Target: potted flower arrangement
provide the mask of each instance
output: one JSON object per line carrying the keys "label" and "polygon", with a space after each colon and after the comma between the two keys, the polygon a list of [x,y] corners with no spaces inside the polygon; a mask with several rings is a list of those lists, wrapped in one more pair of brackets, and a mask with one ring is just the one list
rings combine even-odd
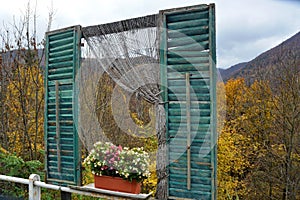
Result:
{"label": "potted flower arrangement", "polygon": [[94,147],[84,161],[83,165],[89,167],[94,175],[94,183],[96,188],[100,188],[105,189],[123,192],[135,193],[136,194],[140,193],[141,187],[141,182],[149,176],[150,176],[149,167],[149,154],[142,149],[144,148],[132,148],[117,146],[109,142],[98,142],[94,144]]}

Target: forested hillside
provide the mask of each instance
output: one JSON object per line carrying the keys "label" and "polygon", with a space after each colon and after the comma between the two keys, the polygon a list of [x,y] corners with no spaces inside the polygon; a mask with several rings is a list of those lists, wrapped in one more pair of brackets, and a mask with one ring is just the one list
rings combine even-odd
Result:
{"label": "forested hillside", "polygon": [[262,80],[266,80],[272,79],[273,74],[279,72],[280,74],[280,69],[284,64],[288,62],[292,65],[299,67],[300,59],[300,31],[296,34],[288,39],[277,46],[261,54],[249,62],[245,62],[237,64],[229,68],[224,70],[220,70],[223,80],[226,81],[232,78],[240,78],[238,77],[244,78],[247,83],[252,83],[258,79]]}
{"label": "forested hillside", "polygon": [[[226,117],[223,128],[220,132],[218,147],[218,191],[219,199],[276,199],[293,200],[300,199],[300,84],[299,80],[300,74],[300,32],[294,36],[276,47],[262,54],[248,63],[241,63],[221,72],[226,83],[219,83],[218,89],[224,84],[226,97],[226,105],[220,109],[221,113],[226,112]],[[217,97],[222,98],[222,94]]]}

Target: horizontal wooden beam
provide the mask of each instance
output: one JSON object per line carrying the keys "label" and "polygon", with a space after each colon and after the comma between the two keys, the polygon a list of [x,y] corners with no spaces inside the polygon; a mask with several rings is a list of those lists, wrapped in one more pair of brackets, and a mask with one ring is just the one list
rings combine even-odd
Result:
{"label": "horizontal wooden beam", "polygon": [[127,193],[115,191],[108,190],[96,188],[94,187],[94,183],[89,184],[84,186],[71,186],[69,187],[77,190],[93,193],[95,193],[99,195],[104,195],[101,197],[105,198],[122,200],[137,199],[147,199],[151,198],[151,196],[152,192],[147,194],[139,194]]}
{"label": "horizontal wooden beam", "polygon": [[85,27],[82,28],[83,37],[87,38],[88,37],[99,36],[107,34],[117,33],[125,31],[129,31],[135,29],[148,28],[157,26],[157,20],[158,16],[159,15],[155,14],[153,15],[149,15],[141,17],[124,20],[119,21],[115,22],[97,25]]}

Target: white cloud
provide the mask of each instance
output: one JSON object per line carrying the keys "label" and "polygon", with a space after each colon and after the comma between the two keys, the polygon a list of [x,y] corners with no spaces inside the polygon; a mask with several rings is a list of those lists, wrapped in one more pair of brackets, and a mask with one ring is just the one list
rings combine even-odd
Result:
{"label": "white cloud", "polygon": [[[46,27],[49,10],[52,2],[56,13],[52,25],[52,29],[56,29],[79,24],[85,26],[100,24],[157,13],[161,10],[170,8],[188,6],[198,4],[216,3],[217,44],[217,50],[218,66],[224,67],[228,67],[237,63],[250,60],[264,51],[280,43],[297,32],[300,27],[300,5],[299,1],[273,0],[207,0],[200,1],[196,0],[117,0],[112,0],[108,1],[94,0],[79,1],[69,0],[35,0],[37,1],[30,0],[32,6],[37,2],[38,17],[40,32],[46,31]],[[3,23],[12,23],[13,16],[18,17],[24,15],[27,0],[8,0],[5,5],[0,7],[0,28]]]}
{"label": "white cloud", "polygon": [[239,62],[249,61],[261,53],[281,43],[283,38],[286,39],[299,31],[300,23],[299,15],[300,11],[300,4],[293,4],[280,1],[265,0],[265,1],[254,0],[250,1],[219,1],[217,14],[220,14],[217,18],[217,36],[218,58],[218,66],[223,67],[228,67],[238,63]]}

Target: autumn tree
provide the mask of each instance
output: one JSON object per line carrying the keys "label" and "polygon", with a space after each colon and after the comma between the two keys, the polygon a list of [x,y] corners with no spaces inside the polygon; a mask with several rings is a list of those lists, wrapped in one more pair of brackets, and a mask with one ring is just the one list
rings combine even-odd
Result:
{"label": "autumn tree", "polygon": [[243,176],[245,172],[249,166],[249,162],[243,152],[242,148],[244,143],[246,139],[243,135],[236,132],[236,130],[230,128],[225,126],[220,135],[218,142],[218,171],[217,175],[218,179],[218,199],[232,199],[243,196],[247,194],[247,190],[243,181]]}
{"label": "autumn tree", "polygon": [[[265,116],[266,121],[260,120],[254,123],[255,127],[250,127],[249,132],[253,130],[252,135],[256,135],[259,146],[258,152],[251,175],[248,181],[249,192],[252,194],[250,199],[270,199],[295,200],[300,198],[299,194],[300,182],[300,150],[299,146],[300,140],[300,86],[299,81],[300,73],[300,68],[299,55],[294,54],[293,51],[283,51],[276,64],[276,70],[271,72],[272,76],[268,89],[263,89],[260,101],[264,101],[263,107],[258,107],[257,111],[252,113],[260,113],[259,116]],[[262,86],[254,88],[253,92],[257,97],[256,92],[261,90]]]}
{"label": "autumn tree", "polygon": [[247,195],[246,199],[272,199],[274,191],[276,191],[276,185],[274,181],[274,177],[276,173],[276,160],[273,155],[274,151],[273,145],[275,137],[272,127],[274,121],[274,117],[272,114],[272,110],[274,109],[274,105],[272,101],[273,97],[273,94],[268,82],[262,81],[255,81],[249,88],[245,95],[247,99],[245,114],[247,116],[241,125],[243,128],[243,134],[249,139],[249,145],[245,147],[249,153],[247,157],[251,167],[249,169],[244,181],[248,190],[248,193],[254,195]]}
{"label": "autumn tree", "polygon": [[225,84],[226,92],[226,120],[219,139],[218,148],[218,196],[222,199],[270,199],[294,200],[299,199],[300,177],[300,151],[299,147],[300,139],[300,85],[299,83],[300,71],[299,59],[295,59],[294,55],[290,54],[289,62],[282,63],[278,71],[274,72],[273,76],[274,80],[257,80],[251,85],[246,85],[243,79],[230,80]]}
{"label": "autumn tree", "polygon": [[[224,124],[222,130],[219,130],[218,147],[218,194],[218,199],[233,199],[237,197],[240,197],[246,194],[245,184],[243,182],[245,170],[249,167],[248,157],[244,153],[245,151],[243,147],[247,144],[247,139],[241,132],[240,122],[244,120],[243,112],[246,99],[244,94],[246,93],[247,88],[243,79],[237,79],[228,81],[225,86],[225,90],[226,106],[220,109],[225,113],[224,109],[226,109],[226,116]],[[218,93],[218,105],[220,102],[224,96]],[[222,83],[219,83],[218,88],[222,87]],[[218,116],[219,120],[222,116]]]}
{"label": "autumn tree", "polygon": [[44,97],[43,88],[43,80],[42,75],[38,66],[31,66],[27,67],[23,66],[18,66],[16,73],[19,73],[16,79],[10,81],[7,87],[8,92],[6,94],[6,105],[9,109],[7,110],[8,114],[9,131],[7,133],[10,150],[25,158],[31,160],[41,158],[39,150],[43,149],[43,102]]}
{"label": "autumn tree", "polygon": [[[278,169],[277,180],[281,183],[279,188],[281,191],[279,198],[283,200],[295,200],[300,198],[300,121],[300,59],[299,55],[295,55],[292,51],[286,52],[281,56],[287,57],[286,62],[279,62],[278,72],[273,76],[275,85],[274,89],[274,105],[275,107],[272,113],[275,117],[273,128],[276,135],[276,142],[275,144],[278,150],[277,155]],[[278,59],[283,60],[283,57]]]}
{"label": "autumn tree", "polygon": [[[1,46],[2,51],[1,54],[2,59],[1,66],[1,109],[2,113],[1,118],[1,132],[0,134],[2,147],[11,152],[15,152],[26,160],[39,159],[43,159],[41,152],[43,145],[43,115],[44,96],[43,71],[44,39],[38,41],[37,28],[37,15],[36,10],[31,10],[29,2],[25,14],[19,21],[14,20],[11,26],[6,26],[6,30],[0,33],[2,41]],[[52,19],[52,13],[49,17]]]}
{"label": "autumn tree", "polygon": [[225,85],[226,93],[226,119],[218,142],[218,171],[219,191],[218,195],[226,199],[242,198],[246,199],[249,198],[249,192],[253,189],[257,189],[257,185],[252,183],[256,183],[254,177],[262,177],[261,170],[264,166],[265,157],[264,156],[268,154],[270,143],[269,141],[271,136],[272,118],[271,113],[272,105],[271,101],[272,95],[267,83],[263,82],[256,82],[249,86],[248,87],[243,79],[229,80]]}

